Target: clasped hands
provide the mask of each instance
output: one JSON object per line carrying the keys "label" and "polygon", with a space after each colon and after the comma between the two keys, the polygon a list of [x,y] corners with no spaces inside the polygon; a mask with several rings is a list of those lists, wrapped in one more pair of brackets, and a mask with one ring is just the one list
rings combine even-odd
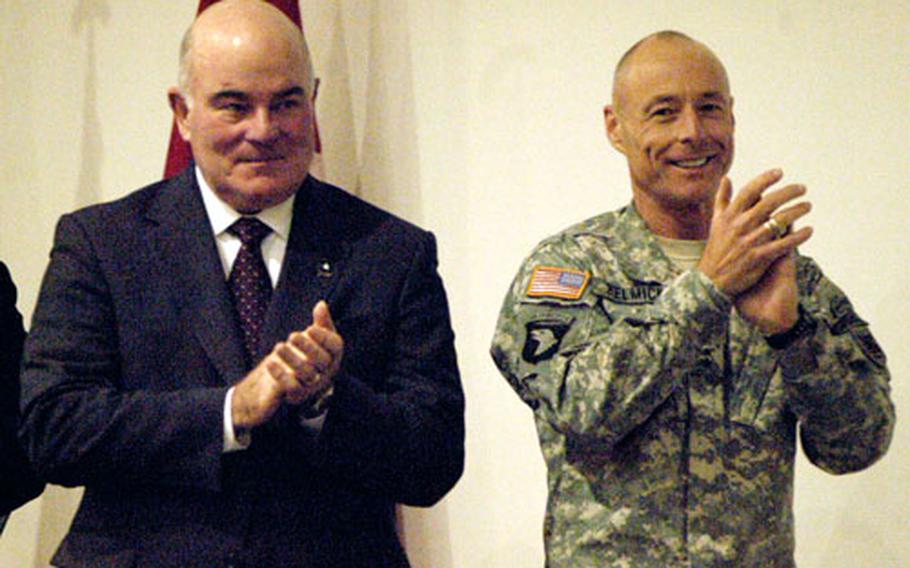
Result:
{"label": "clasped hands", "polygon": [[313,322],[306,330],[292,332],[285,341],[277,343],[269,354],[243,379],[236,385],[231,403],[232,421],[236,429],[247,430],[268,422],[283,404],[298,406],[312,403],[333,387],[334,379],[339,370],[343,355],[344,341],[335,328],[328,306],[325,301],[319,301],[313,309]]}
{"label": "clasped hands", "polygon": [[722,291],[732,298],[737,312],[766,335],[781,333],[791,328],[797,322],[799,298],[796,277],[796,248],[812,236],[811,226],[791,231],[792,224],[810,211],[810,202],[793,202],[807,193],[805,186],[793,184],[770,190],[782,177],[782,172],[776,169],[767,171],[750,181],[734,197],[730,180],[724,177],[715,198],[711,228],[705,250],[697,267]]}

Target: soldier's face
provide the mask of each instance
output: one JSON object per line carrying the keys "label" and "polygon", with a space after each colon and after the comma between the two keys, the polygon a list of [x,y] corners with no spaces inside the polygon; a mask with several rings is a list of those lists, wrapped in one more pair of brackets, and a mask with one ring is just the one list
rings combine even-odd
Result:
{"label": "soldier's face", "polygon": [[629,62],[618,83],[613,104],[605,110],[608,134],[612,145],[626,156],[634,191],[662,208],[681,208],[713,202],[714,193],[732,163],[734,147],[734,121],[727,77],[722,65],[713,55],[700,45],[681,41],[654,41],[641,47]]}

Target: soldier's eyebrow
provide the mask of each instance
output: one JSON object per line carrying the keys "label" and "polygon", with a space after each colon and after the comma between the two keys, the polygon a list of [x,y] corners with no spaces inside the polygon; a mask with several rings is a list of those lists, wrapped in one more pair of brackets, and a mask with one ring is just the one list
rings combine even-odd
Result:
{"label": "soldier's eyebrow", "polygon": [[303,88],[299,86],[295,86],[284,90],[275,95],[276,100],[277,99],[298,96],[304,96],[305,92]]}
{"label": "soldier's eyebrow", "polygon": [[673,95],[658,95],[648,101],[643,110],[646,114],[648,112],[656,106],[663,104],[670,104],[674,103],[678,101],[678,97]]}
{"label": "soldier's eyebrow", "polygon": [[725,102],[728,100],[728,96],[724,93],[720,91],[709,91],[701,95],[700,99],[705,100],[715,100]]}

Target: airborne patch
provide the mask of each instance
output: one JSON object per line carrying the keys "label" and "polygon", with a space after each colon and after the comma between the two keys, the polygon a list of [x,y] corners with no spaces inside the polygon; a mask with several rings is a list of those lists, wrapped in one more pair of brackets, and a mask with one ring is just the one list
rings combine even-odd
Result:
{"label": "airborne patch", "polygon": [[586,271],[580,271],[571,269],[545,266],[536,266],[533,271],[527,290],[527,297],[550,297],[575,300],[580,299],[590,280],[590,273]]}
{"label": "airborne patch", "polygon": [[558,352],[562,340],[571,327],[572,322],[557,320],[540,320],[528,322],[526,326],[526,338],[522,353],[522,357],[526,362],[534,364],[552,357]]}

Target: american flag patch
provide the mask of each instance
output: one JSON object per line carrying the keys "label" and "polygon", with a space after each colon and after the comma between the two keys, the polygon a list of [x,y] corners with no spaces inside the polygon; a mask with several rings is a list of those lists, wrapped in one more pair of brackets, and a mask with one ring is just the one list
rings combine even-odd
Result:
{"label": "american flag patch", "polygon": [[580,271],[562,268],[543,266],[539,266],[534,268],[527,291],[527,297],[553,297],[567,299],[580,299],[590,279],[590,273],[586,271]]}

